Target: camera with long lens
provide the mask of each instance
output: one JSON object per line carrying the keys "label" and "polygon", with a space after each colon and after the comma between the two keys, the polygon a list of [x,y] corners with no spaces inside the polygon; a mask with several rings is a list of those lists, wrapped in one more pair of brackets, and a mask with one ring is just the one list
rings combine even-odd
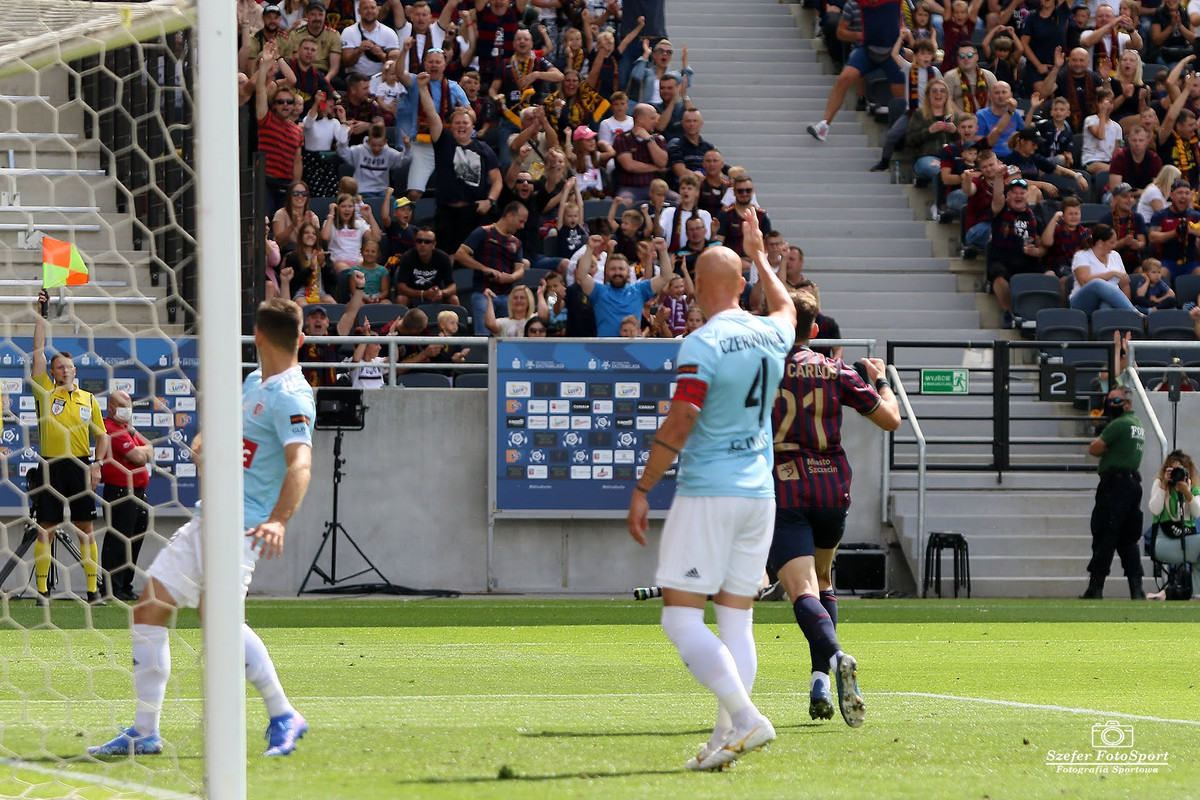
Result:
{"label": "camera with long lens", "polygon": [[1188,472],[1183,467],[1178,466],[1171,468],[1169,475],[1169,484],[1174,485],[1186,481],[1189,477]]}

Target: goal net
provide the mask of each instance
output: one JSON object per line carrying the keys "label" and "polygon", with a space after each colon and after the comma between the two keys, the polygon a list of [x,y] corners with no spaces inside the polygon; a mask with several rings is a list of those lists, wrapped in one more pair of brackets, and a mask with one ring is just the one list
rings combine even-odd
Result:
{"label": "goal net", "polygon": [[[163,753],[152,757],[96,758],[86,753],[132,723],[134,715],[130,631],[132,599],[147,581],[144,570],[201,497],[191,446],[203,417],[215,419],[214,403],[223,403],[227,418],[237,418],[240,242],[246,239],[238,214],[237,161],[222,185],[204,187],[196,88],[201,41],[192,2],[105,3],[70,0],[24,0],[6,4],[0,18],[0,384],[4,412],[0,456],[0,797],[154,797],[235,796],[243,790],[206,770],[213,738],[224,737],[245,752],[241,658],[226,651],[222,675],[237,674],[215,729],[205,641],[195,611],[180,612],[169,631],[173,667],[162,716]],[[45,358],[67,351],[74,360],[77,388],[94,395],[104,417],[114,392],[127,392],[133,402],[132,426],[153,448],[146,493],[108,494],[108,482],[89,493],[51,482],[47,490],[67,517],[57,526],[40,501],[31,506],[30,489],[56,445],[50,426],[72,414],[104,424],[46,394],[35,400],[34,343],[44,313]],[[79,255],[72,274],[86,273],[86,282],[52,287],[47,308],[36,301],[49,267],[69,244]],[[116,499],[128,495],[149,512],[145,537],[125,539],[111,515]],[[214,317],[227,329],[217,338],[229,380],[214,380],[204,357],[215,345],[200,311],[222,295],[228,300]],[[206,91],[226,101],[228,127],[236,112],[233,45],[227,69],[206,69]],[[207,435],[206,458],[230,454],[240,427]],[[242,611],[240,600],[217,613],[227,643]],[[227,249],[204,247],[222,220]],[[236,39],[232,4],[213,3],[228,14],[225,36]],[[84,521],[89,502],[94,508],[94,550]],[[224,295],[210,293],[214,277],[228,288]],[[38,539],[50,542],[49,568]],[[240,523],[240,500],[227,504]]]}

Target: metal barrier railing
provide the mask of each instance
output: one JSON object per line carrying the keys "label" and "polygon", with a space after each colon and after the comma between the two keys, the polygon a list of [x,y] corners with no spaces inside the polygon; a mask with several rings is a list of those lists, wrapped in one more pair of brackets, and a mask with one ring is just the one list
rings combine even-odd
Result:
{"label": "metal barrier railing", "polygon": [[[894,365],[888,364],[887,372],[900,405],[913,430],[918,450],[917,477],[917,540],[916,559],[918,566],[917,582],[920,587],[924,585],[924,560],[922,556],[925,537],[926,477],[926,439],[911,403],[899,371]],[[888,432],[886,436],[890,445],[884,448],[884,459],[882,475],[882,522],[891,523],[888,498],[890,491],[890,460],[888,456],[891,441],[896,432]]]}
{"label": "metal barrier railing", "polygon": [[[926,468],[932,470],[979,471],[1035,470],[1042,471],[1095,471],[1091,463],[1069,463],[1067,459],[1043,460],[1032,448],[1078,448],[1091,440],[1081,436],[1047,435],[1043,432],[1014,430],[1042,422],[1081,423],[1090,419],[1085,410],[1013,413],[1014,400],[1036,398],[1043,401],[1083,402],[1093,390],[1090,385],[1080,390],[1077,379],[1113,369],[1116,356],[1113,342],[959,341],[893,341],[888,343],[887,360],[901,374],[916,380],[916,396],[935,396],[953,401],[960,398],[990,399],[990,413],[981,413],[978,408],[967,411],[922,411],[928,455]],[[982,352],[991,356],[991,365],[963,366],[904,366],[898,352],[908,349]],[[888,462],[891,469],[914,469],[913,459],[898,457],[898,452],[917,444],[913,437],[895,436],[889,438]],[[963,435],[939,430],[964,421],[988,423],[987,434]],[[981,460],[979,449],[989,448],[991,457]],[[1027,350],[1033,358],[1015,358],[1016,353]],[[939,373],[940,382],[931,380],[930,372]],[[981,381],[986,388],[974,391]],[[1032,380],[1013,380],[1028,375]]]}
{"label": "metal barrier railing", "polygon": [[[1142,373],[1143,368],[1152,368],[1156,374],[1162,372],[1164,379],[1173,374],[1182,374],[1185,379],[1196,376],[1200,369],[1200,355],[1197,358],[1182,359],[1178,357],[1177,351],[1196,351],[1200,354],[1200,342],[1194,341],[1172,341],[1146,340],[1140,341],[1131,339],[1127,344],[1128,372],[1133,379],[1130,383],[1146,411],[1146,417],[1160,447],[1160,462],[1164,460],[1170,449],[1165,432],[1149,399]],[[1157,351],[1160,355],[1165,351],[1171,360],[1167,365],[1141,365],[1138,361],[1138,350],[1144,353]],[[1173,403],[1178,401],[1178,393],[1169,392]]]}

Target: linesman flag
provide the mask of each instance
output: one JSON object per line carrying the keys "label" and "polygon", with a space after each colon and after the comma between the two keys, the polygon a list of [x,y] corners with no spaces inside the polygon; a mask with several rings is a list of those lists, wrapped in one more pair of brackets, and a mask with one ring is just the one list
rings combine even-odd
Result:
{"label": "linesman flag", "polygon": [[87,284],[89,279],[88,269],[76,247],[70,243],[43,237],[43,288],[52,288],[65,285],[70,286]]}

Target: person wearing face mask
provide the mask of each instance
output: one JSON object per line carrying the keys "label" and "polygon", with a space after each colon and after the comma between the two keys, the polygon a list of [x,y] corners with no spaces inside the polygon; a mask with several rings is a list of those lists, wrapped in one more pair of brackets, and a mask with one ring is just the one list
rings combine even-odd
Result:
{"label": "person wearing face mask", "polygon": [[127,602],[137,600],[133,588],[134,569],[149,522],[149,506],[145,497],[153,462],[153,447],[132,425],[132,398],[124,390],[114,390],[109,397],[105,426],[110,442],[110,457],[101,465],[101,479],[108,526],[101,554],[101,568],[109,577],[109,591],[114,598]]}
{"label": "person wearing face mask", "polygon": [[1133,412],[1130,390],[1122,386],[1114,386],[1107,395],[1103,412],[1109,421],[1100,434],[1089,446],[1089,454],[1100,458],[1098,470],[1100,477],[1091,518],[1092,546],[1093,555],[1088,567],[1090,578],[1088,587],[1079,599],[1102,599],[1104,584],[1110,569],[1114,552],[1119,555],[1127,578],[1132,599],[1146,599],[1142,584],[1143,572],[1138,541],[1142,538],[1143,524],[1141,505],[1142,490],[1139,470],[1145,441],[1145,426]]}

